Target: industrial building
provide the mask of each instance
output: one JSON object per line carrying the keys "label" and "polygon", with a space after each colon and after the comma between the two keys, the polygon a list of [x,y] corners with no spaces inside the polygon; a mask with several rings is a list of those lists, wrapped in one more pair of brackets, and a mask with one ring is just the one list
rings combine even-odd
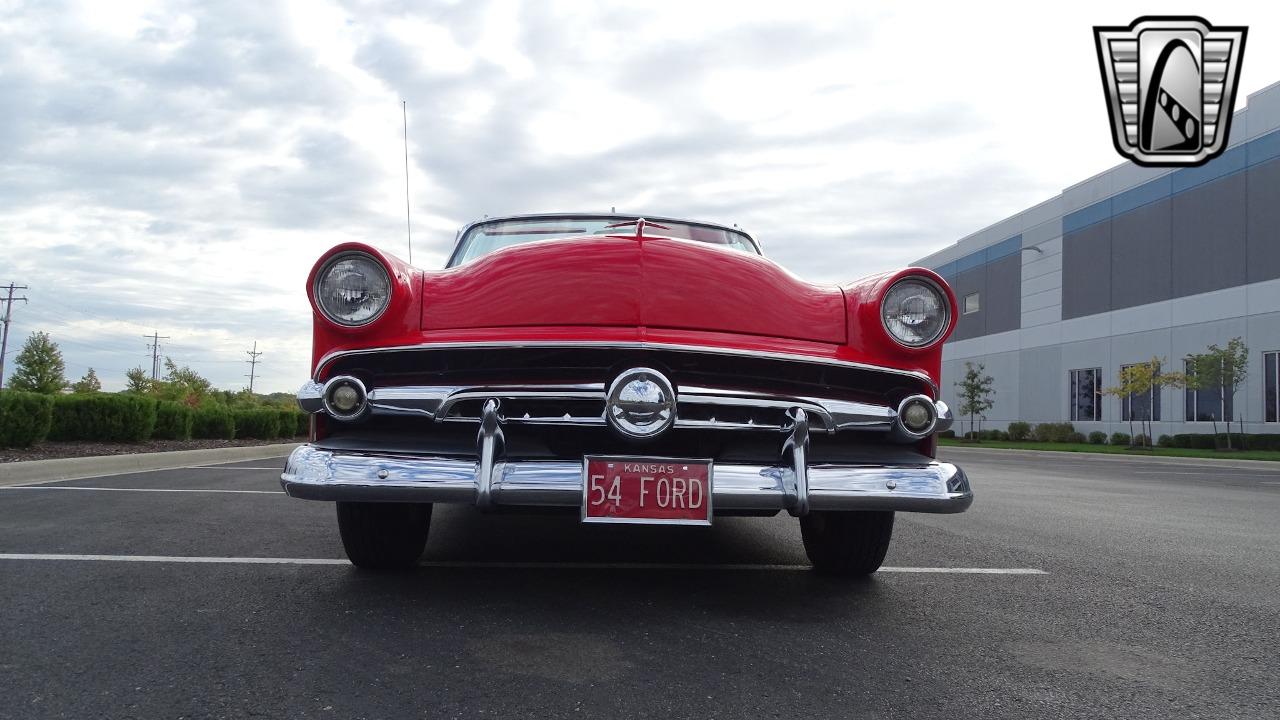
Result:
{"label": "industrial building", "polygon": [[[957,329],[944,348],[942,398],[959,408],[955,383],[963,376],[965,362],[981,363],[994,381],[994,407],[987,412],[984,427],[1003,428],[1011,421],[1072,422],[1079,431],[1129,432],[1129,418],[1152,416],[1152,434],[1206,433],[1228,416],[1243,420],[1246,433],[1280,433],[1280,86],[1280,82],[1247,97],[1247,106],[1234,114],[1228,150],[1207,164],[1192,168],[1145,168],[1126,162],[916,262],[939,272],[951,283],[960,305]],[[1248,346],[1248,377],[1236,394],[1165,387],[1144,397],[1103,395],[1103,388],[1116,386],[1118,373],[1126,365],[1162,358],[1166,370],[1182,372],[1186,355],[1241,337]]]}

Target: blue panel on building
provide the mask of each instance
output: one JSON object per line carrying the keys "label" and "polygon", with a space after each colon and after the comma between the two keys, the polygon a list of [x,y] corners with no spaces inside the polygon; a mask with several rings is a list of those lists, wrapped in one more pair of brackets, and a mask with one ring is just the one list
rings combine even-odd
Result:
{"label": "blue panel on building", "polygon": [[1273,131],[1252,140],[1247,145],[1248,164],[1251,166],[1280,156],[1280,131]]}
{"label": "blue panel on building", "polygon": [[1063,234],[1077,230],[1107,219],[1111,216],[1111,197],[1063,216]]}
{"label": "blue panel on building", "polygon": [[1219,157],[1200,167],[1180,169],[1172,174],[1172,192],[1177,193],[1241,170],[1245,169],[1247,165],[1247,144],[1229,149]]}
{"label": "blue panel on building", "polygon": [[1019,234],[987,248],[986,253],[986,258],[987,262],[992,262],[1001,258],[1020,252],[1022,243],[1022,235]]}
{"label": "blue panel on building", "polygon": [[956,267],[956,263],[953,261],[936,268],[935,271],[944,278],[949,280],[955,277],[957,273]]}
{"label": "blue panel on building", "polygon": [[958,273],[978,267],[982,266],[986,261],[986,250],[983,249],[960,258],[956,261],[956,272]]}
{"label": "blue panel on building", "polygon": [[1112,198],[1112,214],[1117,215],[1170,196],[1172,191],[1172,174],[1167,174],[1159,178],[1142,184],[1121,193]]}

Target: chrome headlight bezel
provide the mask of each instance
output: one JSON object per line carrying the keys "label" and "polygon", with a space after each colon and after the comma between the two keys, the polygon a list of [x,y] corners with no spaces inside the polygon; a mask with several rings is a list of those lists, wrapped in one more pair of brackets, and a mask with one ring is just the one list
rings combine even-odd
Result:
{"label": "chrome headlight bezel", "polygon": [[[890,338],[903,347],[914,349],[923,349],[933,346],[944,337],[952,322],[952,308],[948,293],[933,279],[923,275],[908,275],[892,283],[881,296],[878,311],[883,329]],[[938,330],[930,337],[921,341],[913,342],[904,339],[892,331],[886,311],[885,303],[896,288],[909,283],[921,285],[935,296],[942,313]]]}
{"label": "chrome headlight bezel", "polygon": [[[394,288],[391,276],[385,265],[375,256],[369,253],[360,251],[348,251],[338,253],[326,260],[315,276],[312,292],[316,307],[327,320],[345,328],[359,328],[377,321],[386,311],[391,304]],[[330,307],[326,307],[322,287],[325,281],[338,263],[354,259],[359,259],[372,265],[384,280],[387,289],[386,296],[379,309],[367,318],[354,322],[339,318]]]}

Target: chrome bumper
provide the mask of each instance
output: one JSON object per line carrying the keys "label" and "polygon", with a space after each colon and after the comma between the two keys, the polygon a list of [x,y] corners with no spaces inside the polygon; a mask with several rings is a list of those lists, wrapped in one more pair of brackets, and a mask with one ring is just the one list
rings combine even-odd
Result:
{"label": "chrome bumper", "polygon": [[[581,461],[493,461],[492,457],[476,460],[334,451],[303,444],[290,455],[280,481],[289,496],[317,500],[440,503],[516,506],[581,506],[584,487]],[[874,465],[804,465],[802,453],[792,453],[794,464],[770,466],[716,463],[713,478],[713,507],[719,510],[787,510],[798,516],[813,510],[886,510],[939,513],[963,513],[974,499],[965,473],[954,464],[938,462],[896,466]]]}

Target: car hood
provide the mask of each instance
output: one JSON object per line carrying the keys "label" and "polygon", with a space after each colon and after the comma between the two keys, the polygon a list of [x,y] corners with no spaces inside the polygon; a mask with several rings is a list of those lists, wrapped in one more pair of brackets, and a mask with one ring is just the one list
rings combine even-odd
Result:
{"label": "car hood", "polygon": [[600,236],[541,241],[499,250],[463,266],[423,275],[423,330],[532,326],[629,326],[726,332],[844,344],[848,329],[842,290],[804,282],[763,257],[699,242],[661,237]]}

